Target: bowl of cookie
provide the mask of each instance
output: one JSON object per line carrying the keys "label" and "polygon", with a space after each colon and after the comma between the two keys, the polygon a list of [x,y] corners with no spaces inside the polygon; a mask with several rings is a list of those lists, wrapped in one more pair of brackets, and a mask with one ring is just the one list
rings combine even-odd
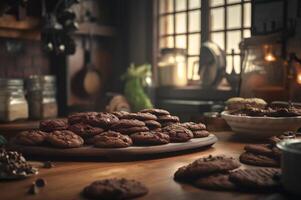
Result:
{"label": "bowl of cookie", "polygon": [[222,116],[226,121],[233,131],[241,135],[261,139],[270,137],[275,135],[279,135],[286,131],[297,131],[301,126],[301,109],[292,105],[288,104],[276,105],[272,104],[268,105],[264,100],[256,98],[242,99],[244,98],[230,98],[226,103],[226,110],[222,112]]}

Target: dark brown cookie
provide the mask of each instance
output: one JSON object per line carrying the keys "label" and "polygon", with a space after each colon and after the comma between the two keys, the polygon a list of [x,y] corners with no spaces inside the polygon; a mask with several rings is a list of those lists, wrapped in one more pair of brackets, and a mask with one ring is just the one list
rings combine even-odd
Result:
{"label": "dark brown cookie", "polygon": [[156,115],[154,115],[150,113],[143,113],[140,112],[136,113],[129,113],[125,115],[122,116],[121,119],[136,119],[141,121],[152,120],[157,120],[157,119]]}
{"label": "dark brown cookie", "polygon": [[33,131],[25,131],[21,132],[16,136],[15,141],[18,144],[31,146],[43,144],[46,139],[47,135],[47,133],[41,131],[35,130],[31,130]]}
{"label": "dark brown cookie", "polygon": [[108,148],[122,148],[127,147],[132,145],[132,141],[130,137],[126,135],[121,135],[123,134],[113,131],[106,131],[108,132],[101,133],[101,134],[94,137],[93,138],[93,143],[95,147]]}
{"label": "dark brown cookie", "polygon": [[114,130],[117,132],[119,132],[123,134],[130,135],[130,134],[142,132],[149,131],[149,128],[145,126],[141,126],[143,127],[133,127],[119,128]]}
{"label": "dark brown cookie", "polygon": [[48,132],[52,132],[58,130],[65,130],[69,127],[68,126],[67,120],[61,119],[51,119],[49,120],[44,120],[40,121],[39,128],[41,131]]}
{"label": "dark brown cookie", "polygon": [[187,122],[183,123],[181,123],[182,126],[192,131],[195,131],[206,130],[206,125],[201,123]]}
{"label": "dark brown cookie", "polygon": [[133,119],[123,119],[121,120],[120,120],[114,123],[111,128],[112,130],[116,130],[122,128],[137,127],[141,127],[145,126],[145,123],[141,121]]}
{"label": "dark brown cookie", "polygon": [[249,144],[251,145],[247,145],[244,147],[245,151],[256,154],[264,155],[269,156],[273,156],[274,154],[272,148],[273,147],[269,144]]}
{"label": "dark brown cookie", "polygon": [[157,116],[157,117],[159,116],[166,115],[170,115],[170,114],[167,110],[159,109],[143,109],[145,110],[141,110],[140,112],[145,113],[150,113]]}
{"label": "dark brown cookie", "polygon": [[193,133],[189,130],[179,125],[169,125],[171,126],[164,127],[162,130],[163,133],[169,135],[171,143],[172,142],[184,142],[189,141],[192,137],[193,139]]}
{"label": "dark brown cookie", "polygon": [[166,134],[165,134],[158,132],[138,132],[140,133],[135,133],[131,135],[130,136],[132,140],[135,145],[160,145],[169,143],[169,136]]}
{"label": "dark brown cookie", "polygon": [[192,132],[194,136],[194,138],[200,138],[207,137],[211,134],[207,131],[205,130],[201,130],[197,131],[192,131]]}
{"label": "dark brown cookie", "polygon": [[93,126],[104,128],[108,128],[112,125],[119,121],[118,117],[110,113],[102,112],[100,112],[95,115],[91,115],[87,116],[87,123]]}
{"label": "dark brown cookie", "polygon": [[154,129],[161,128],[161,124],[158,122],[154,120],[147,120],[143,122],[147,125],[146,126],[151,130]]}
{"label": "dark brown cookie", "polygon": [[230,157],[220,156],[213,156],[209,155],[208,157],[198,159],[186,166],[180,167],[176,172],[174,176],[175,180],[190,180],[196,179],[203,176],[209,175],[213,173],[224,173],[237,168],[241,165],[236,161],[236,160]]}
{"label": "dark brown cookie", "polygon": [[129,114],[129,112],[125,111],[116,111],[111,113],[120,119],[122,119],[123,116]]}
{"label": "dark brown cookie", "polygon": [[103,128],[95,127],[92,126],[88,124],[82,123],[76,123],[78,124],[69,125],[68,130],[69,130],[84,138],[86,138],[94,136],[99,134],[105,131]]}
{"label": "dark brown cookie", "polygon": [[278,136],[274,136],[270,138],[269,137],[269,141],[272,145],[276,145],[277,143],[283,141],[281,140],[290,139],[294,139],[296,138],[296,134],[294,132],[288,131],[284,133],[283,134]]}
{"label": "dark brown cookie", "polygon": [[232,190],[237,189],[237,188],[234,183],[232,183],[229,179],[229,174],[216,173],[218,174],[213,174],[208,176],[202,177],[196,180],[194,183],[197,187],[206,189],[215,190]]}
{"label": "dark brown cookie", "polygon": [[82,123],[86,123],[88,118],[88,116],[96,115],[98,113],[96,112],[84,112],[82,113],[75,113],[68,116],[68,124],[73,125],[71,124]]}
{"label": "dark brown cookie", "polygon": [[122,178],[116,178],[112,179],[107,179],[96,181],[85,187],[83,191],[83,195],[87,198],[96,199],[108,199],[112,200],[131,199],[143,196],[147,194],[148,193],[148,189],[143,184],[139,182],[134,180],[130,180]]}
{"label": "dark brown cookie", "polygon": [[229,178],[230,180],[240,187],[243,187],[247,189],[255,189],[264,190],[268,188],[276,188],[280,186],[280,180],[279,178],[280,174],[280,170],[276,169],[266,168],[257,168],[255,169],[240,169],[230,173]]}
{"label": "dark brown cookie", "polygon": [[165,123],[161,123],[161,127],[165,127],[177,124],[178,123],[172,122],[163,122]]}
{"label": "dark brown cookie", "polygon": [[161,115],[163,116],[159,116],[157,120],[158,122],[163,123],[167,123],[171,122],[176,123],[180,121],[179,118],[180,117],[169,115]]}
{"label": "dark brown cookie", "polygon": [[280,167],[280,163],[278,159],[272,158],[267,156],[255,154],[248,152],[244,152],[246,153],[241,154],[239,158],[241,162],[245,164],[258,166],[267,167]]}
{"label": "dark brown cookie", "polygon": [[52,146],[60,148],[74,148],[79,147],[83,145],[84,141],[80,136],[68,130],[63,130],[61,131],[55,131],[49,134],[47,138],[47,140]]}

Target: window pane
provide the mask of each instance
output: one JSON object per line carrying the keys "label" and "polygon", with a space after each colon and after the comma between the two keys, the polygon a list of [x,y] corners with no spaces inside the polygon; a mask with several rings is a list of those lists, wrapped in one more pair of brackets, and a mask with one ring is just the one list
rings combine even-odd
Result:
{"label": "window pane", "polygon": [[186,10],[186,0],[176,0],[176,11]]}
{"label": "window pane", "polygon": [[189,7],[190,9],[195,8],[200,8],[201,6],[201,2],[200,1],[202,0],[189,0]]}
{"label": "window pane", "polygon": [[224,5],[224,0],[211,0],[210,2],[210,6],[215,6]]}
{"label": "window pane", "polygon": [[186,31],[186,13],[180,13],[176,14],[176,33],[185,33]]}
{"label": "window pane", "polygon": [[176,47],[179,48],[185,48],[186,50],[186,45],[187,47],[186,42],[186,36],[184,35],[182,36],[176,36]]}
{"label": "window pane", "polygon": [[247,27],[251,27],[251,5],[250,3],[246,3],[245,5],[244,3],[244,26]]}
{"label": "window pane", "polygon": [[240,31],[231,31],[227,32],[227,53],[231,53],[231,51],[233,48],[235,53],[239,53],[240,52],[239,48],[239,44],[241,41],[241,35]]}
{"label": "window pane", "polygon": [[189,80],[199,80],[200,78],[198,72],[198,68],[199,64],[198,63],[199,57],[188,57],[188,61],[187,74]]}
{"label": "window pane", "polygon": [[249,30],[244,30],[243,32],[244,36],[242,37],[246,38],[251,37],[251,31]]}
{"label": "window pane", "polygon": [[224,33],[222,32],[218,33],[212,33],[211,36],[211,41],[217,44],[218,44],[219,47],[224,50],[225,49],[224,44]]}
{"label": "window pane", "polygon": [[160,42],[159,47],[162,48],[173,48],[174,46],[174,38],[171,36],[167,37],[164,37],[160,39]]}
{"label": "window pane", "polygon": [[167,34],[173,34],[173,15],[166,15],[168,16],[160,17],[160,35]]}
{"label": "window pane", "polygon": [[224,28],[224,8],[215,8],[217,9],[212,9],[211,12],[211,30],[225,29]]}
{"label": "window pane", "polygon": [[227,0],[227,2],[228,4],[241,2],[241,0]]}
{"label": "window pane", "polygon": [[189,12],[189,31],[192,32],[196,31],[200,31],[200,23],[201,17],[200,12],[198,9],[197,11],[193,11]]}
{"label": "window pane", "polygon": [[234,65],[234,69],[236,73],[240,73],[240,64],[241,66],[240,60],[240,56],[236,55],[238,56],[234,56],[234,63],[232,57],[230,54],[228,57],[227,55],[227,64],[226,71],[227,73],[231,73]]}
{"label": "window pane", "polygon": [[160,0],[159,3],[160,1],[159,5],[160,9],[159,10],[160,13],[173,12],[173,0]]}
{"label": "window pane", "polygon": [[228,6],[227,9],[228,14],[227,17],[228,23],[227,21],[228,28],[237,28],[241,27],[241,5],[236,5],[234,6]]}
{"label": "window pane", "polygon": [[189,37],[189,45],[188,54],[191,55],[199,55],[200,45],[200,34],[191,34],[187,37]]}

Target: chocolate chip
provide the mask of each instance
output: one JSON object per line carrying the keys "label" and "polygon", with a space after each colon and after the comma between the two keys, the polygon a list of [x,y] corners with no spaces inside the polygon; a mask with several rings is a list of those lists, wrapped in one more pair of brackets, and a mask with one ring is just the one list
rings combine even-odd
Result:
{"label": "chocolate chip", "polygon": [[38,178],[40,179],[36,179],[35,184],[36,186],[40,188],[45,186],[46,185],[46,181],[42,178]]}

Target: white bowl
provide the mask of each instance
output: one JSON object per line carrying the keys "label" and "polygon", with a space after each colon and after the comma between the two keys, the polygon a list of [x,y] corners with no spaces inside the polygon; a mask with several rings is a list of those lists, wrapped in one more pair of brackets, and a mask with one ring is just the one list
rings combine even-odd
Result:
{"label": "white bowl", "polygon": [[228,124],[234,132],[248,136],[259,138],[267,138],[275,135],[279,135],[286,131],[297,131],[301,126],[301,117],[260,117],[242,116],[229,114],[227,111],[221,113],[223,119],[225,119]]}

